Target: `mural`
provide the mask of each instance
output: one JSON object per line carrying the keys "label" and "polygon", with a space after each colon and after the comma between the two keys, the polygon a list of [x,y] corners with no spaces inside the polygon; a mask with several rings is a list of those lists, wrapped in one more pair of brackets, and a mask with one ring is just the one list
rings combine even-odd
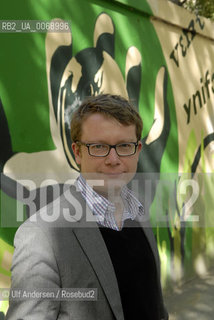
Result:
{"label": "mural", "polygon": [[[173,4],[165,4],[161,7],[148,0],[142,4],[134,4],[134,10],[120,1],[110,3],[67,0],[47,2],[45,7],[40,0],[29,6],[22,0],[12,13],[9,2],[4,7],[2,17],[10,15],[12,20],[20,20],[20,9],[31,20],[44,20],[69,27],[62,32],[49,30],[34,32],[29,32],[27,23],[23,25],[23,32],[1,32],[0,37],[2,45],[0,56],[1,77],[0,82],[0,167],[1,171],[0,244],[0,288],[10,288],[10,268],[12,260],[14,235],[21,222],[37,210],[40,204],[39,191],[49,185],[53,186],[48,191],[52,197],[55,184],[60,183],[60,194],[62,184],[70,177],[78,177],[78,169],[75,163],[71,147],[70,128],[70,119],[73,112],[86,96],[107,93],[119,94],[130,99],[140,112],[144,123],[142,138],[143,148],[138,167],[138,173],[142,174],[141,189],[141,198],[150,214],[162,261],[162,280],[164,287],[168,288],[181,279],[187,279],[195,273],[199,273],[209,267],[214,252],[212,228],[208,229],[213,205],[212,195],[214,163],[213,95],[214,89],[213,40],[207,40],[210,28],[208,21],[199,17],[175,11]],[[6,299],[0,302],[2,314],[6,312],[8,304]],[[17,219],[18,212],[17,208],[23,208],[21,219]],[[148,185],[151,194],[148,198]],[[17,190],[22,190],[21,197]],[[168,21],[167,26],[162,20]]]}
{"label": "mural", "polygon": [[[213,200],[210,192],[213,185],[213,132],[214,128],[213,81],[213,40],[206,41],[205,36],[209,37],[212,26],[209,21],[200,17],[187,14],[183,20],[171,6],[170,10],[175,22],[169,28],[167,34],[162,23],[154,19],[152,21],[162,46],[172,83],[175,105],[177,124],[179,155],[178,177],[174,179],[174,199],[171,209],[167,200],[164,210],[170,218],[169,222],[168,236],[170,240],[170,260],[170,269],[175,282],[186,277],[190,274],[203,274],[213,262],[211,258],[213,247],[210,242],[214,235],[211,221]],[[164,268],[169,268],[164,261],[167,245],[160,231],[160,244],[163,239],[161,249]],[[153,8],[162,18],[167,7]]]}

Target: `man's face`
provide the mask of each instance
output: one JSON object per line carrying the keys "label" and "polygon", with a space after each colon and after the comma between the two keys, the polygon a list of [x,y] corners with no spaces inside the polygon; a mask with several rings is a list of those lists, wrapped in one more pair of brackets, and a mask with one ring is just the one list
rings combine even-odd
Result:
{"label": "man's face", "polygon": [[[77,164],[81,166],[81,174],[87,179],[93,178],[98,180],[102,179],[104,182],[104,188],[97,188],[97,190],[103,191],[112,184],[127,184],[132,178],[136,172],[139,155],[142,145],[140,141],[136,151],[134,155],[122,157],[117,155],[116,150],[112,148],[107,157],[97,157],[89,155],[87,146],[72,143],[72,147]],[[114,145],[126,142],[135,142],[137,141],[135,125],[129,125],[127,126],[123,125],[113,118],[109,118],[99,113],[95,113],[86,118],[82,125],[82,133],[80,141],[86,143],[101,143]]]}

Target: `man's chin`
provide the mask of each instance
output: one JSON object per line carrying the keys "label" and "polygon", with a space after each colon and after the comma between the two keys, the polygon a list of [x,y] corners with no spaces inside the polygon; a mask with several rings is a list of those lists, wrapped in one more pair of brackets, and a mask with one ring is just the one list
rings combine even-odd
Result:
{"label": "man's chin", "polygon": [[106,195],[111,194],[113,193],[111,192],[120,193],[121,189],[131,181],[134,175],[134,173],[117,172],[102,172],[100,173],[87,173],[83,175],[87,183],[97,192]]}
{"label": "man's chin", "polygon": [[105,183],[117,180],[120,181],[121,184],[127,184],[133,177],[135,173],[119,172],[96,172],[92,173],[82,173],[82,174],[85,179],[86,180],[90,181],[91,180],[96,180],[103,181],[103,183]]}

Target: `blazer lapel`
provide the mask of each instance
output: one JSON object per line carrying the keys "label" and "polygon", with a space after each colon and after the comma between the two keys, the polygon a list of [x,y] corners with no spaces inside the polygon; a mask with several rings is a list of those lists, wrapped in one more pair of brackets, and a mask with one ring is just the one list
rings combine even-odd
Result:
{"label": "blazer lapel", "polygon": [[94,227],[84,228],[75,228],[74,232],[82,247],[88,257],[101,284],[114,314],[117,320],[124,320],[123,312],[122,307],[117,281],[113,266],[108,252],[107,248],[97,225],[95,223]]}

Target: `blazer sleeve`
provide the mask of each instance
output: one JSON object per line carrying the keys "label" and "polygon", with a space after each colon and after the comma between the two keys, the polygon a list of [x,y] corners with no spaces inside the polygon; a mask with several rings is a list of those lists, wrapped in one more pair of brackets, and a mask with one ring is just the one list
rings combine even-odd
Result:
{"label": "blazer sleeve", "polygon": [[[11,289],[13,290],[14,296],[20,288],[23,294],[26,290],[32,292],[37,289],[41,292],[53,289],[60,288],[60,278],[58,269],[53,249],[50,242],[45,233],[38,225],[36,226],[28,220],[18,230],[15,236],[14,243],[15,248],[11,270],[12,274],[12,282]],[[6,315],[6,320],[15,320],[19,319],[30,320],[50,320],[57,319],[61,302],[43,298],[39,299],[33,299],[27,298],[24,300],[17,298],[10,298],[8,311]]]}

